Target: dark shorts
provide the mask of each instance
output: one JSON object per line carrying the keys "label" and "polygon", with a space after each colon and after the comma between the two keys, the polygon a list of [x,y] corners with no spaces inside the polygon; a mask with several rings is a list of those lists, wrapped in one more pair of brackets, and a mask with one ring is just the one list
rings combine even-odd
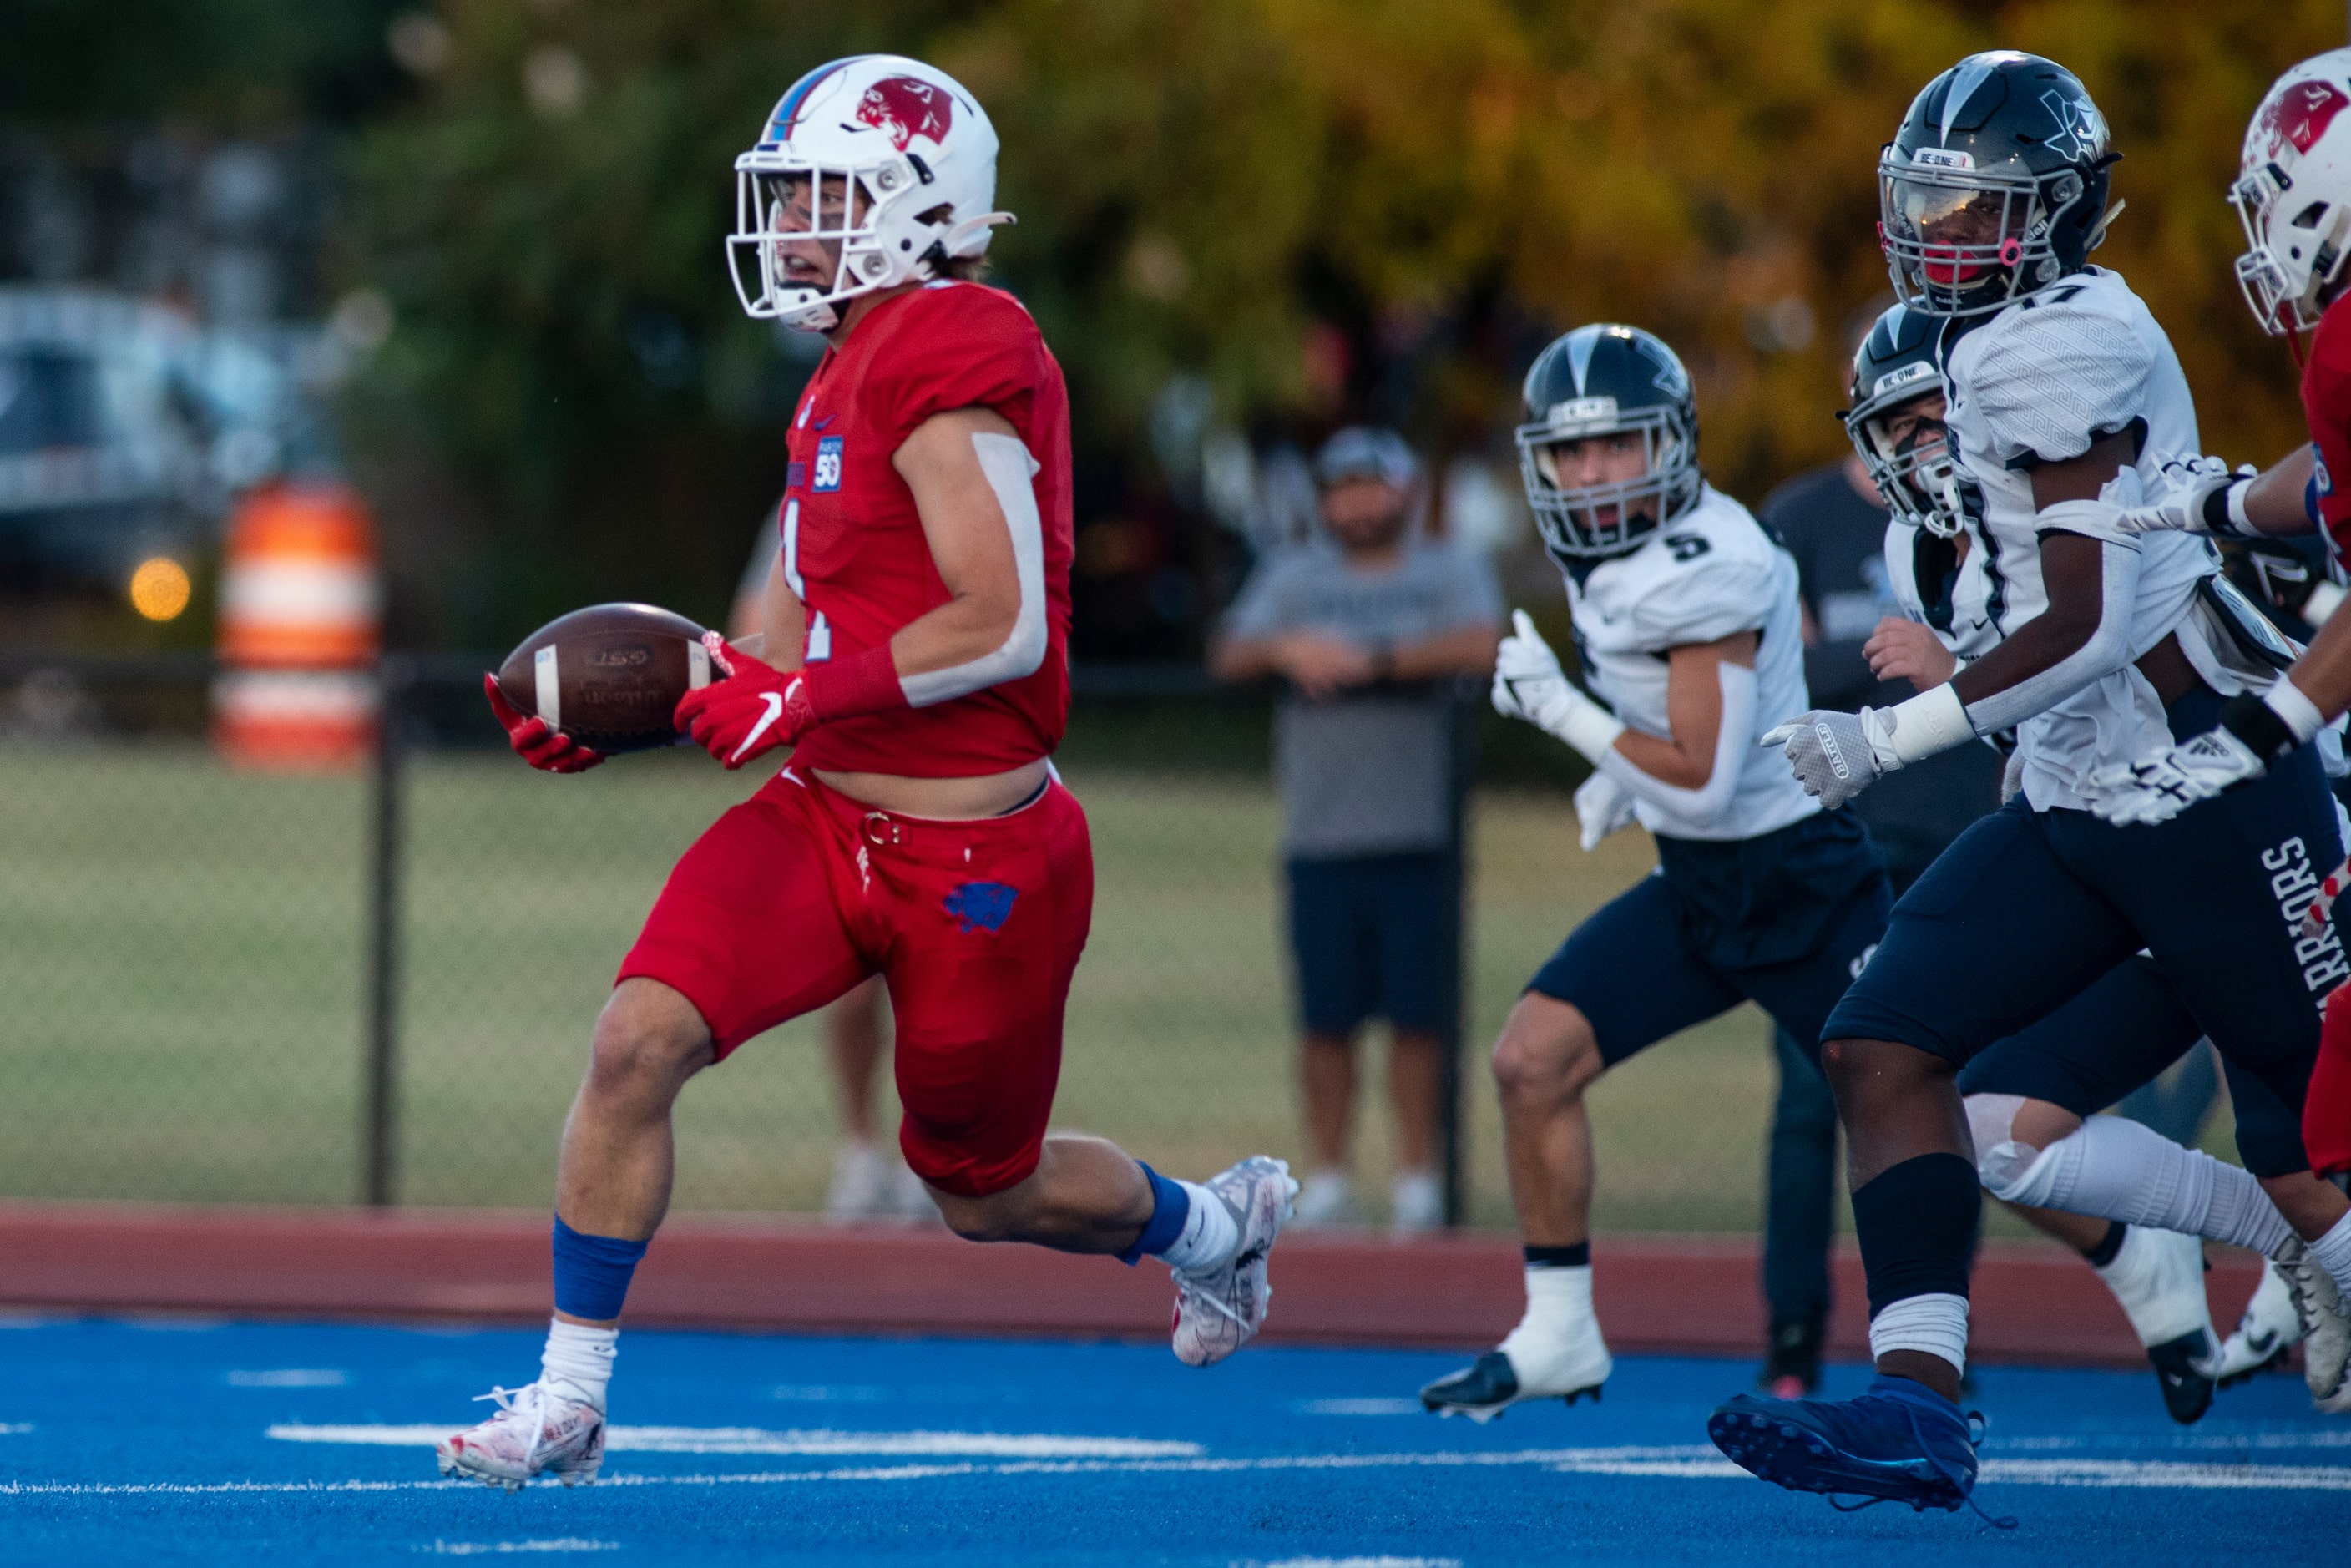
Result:
{"label": "dark shorts", "polygon": [[1881,860],[1866,833],[1848,812],[1821,812],[1777,832],[1722,845],[1660,841],[1661,869],[1584,920],[1534,977],[1527,988],[1576,1007],[1591,1023],[1604,1062],[1613,1065],[1663,1039],[1751,999],[1811,1050],[1824,1020],[1880,936],[1891,898]]}
{"label": "dark shorts", "polygon": [[[2304,938],[2299,917],[2342,854],[2334,810],[2314,749],[2304,747],[2267,774],[2156,826],[2111,827],[2079,810],[2031,811],[2021,797],[1967,831],[1896,905],[1883,943],[1829,1019],[1823,1038],[1902,1040],[1961,1065],[2055,1013],[2145,946],[2152,954],[2188,1019],[2217,1045],[2238,1076],[2257,1080],[2298,1118],[2318,1039],[2320,1008],[2327,992],[2351,974],[2337,931]],[[2201,689],[2172,706],[2174,734],[2196,734],[2214,722],[2220,699]]]}
{"label": "dark shorts", "polygon": [[1444,851],[1322,860],[1295,859],[1289,862],[1290,924],[1302,1027],[1311,1032],[1348,1036],[1371,1018],[1384,1017],[1393,1027],[1447,1033],[1458,1025],[1458,890],[1449,873],[1450,858]]}
{"label": "dark shorts", "polygon": [[[1957,1078],[1959,1092],[2009,1094],[2046,1101],[2084,1118],[2105,1110],[2163,1072],[2203,1039],[2203,1031],[2158,966],[2144,956],[2134,956],[2040,1021],[1989,1048],[1968,1063]],[[2296,1114],[2259,1080],[2226,1061],[2239,1152],[2256,1176],[2283,1176],[2306,1167]]]}

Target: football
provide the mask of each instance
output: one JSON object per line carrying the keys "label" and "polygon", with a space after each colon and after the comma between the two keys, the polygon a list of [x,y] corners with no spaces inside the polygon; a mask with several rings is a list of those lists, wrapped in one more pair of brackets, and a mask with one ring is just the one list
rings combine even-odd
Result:
{"label": "football", "polygon": [[501,693],[519,712],[536,715],[581,744],[606,754],[649,749],[674,744],[680,738],[673,725],[673,710],[687,691],[708,685],[710,665],[701,627],[681,616],[644,603],[608,603],[578,610],[550,622],[525,640],[507,656],[496,675]]}

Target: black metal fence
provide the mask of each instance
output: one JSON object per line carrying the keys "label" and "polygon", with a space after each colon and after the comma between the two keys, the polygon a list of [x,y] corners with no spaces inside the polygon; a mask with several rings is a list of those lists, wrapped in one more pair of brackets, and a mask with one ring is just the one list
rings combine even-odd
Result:
{"label": "black metal fence", "polygon": [[[156,1199],[538,1205],[550,1192],[556,1142],[609,977],[672,861],[712,818],[752,787],[690,751],[625,758],[579,779],[532,775],[506,753],[478,699],[478,660],[393,656],[381,667],[384,742],[363,770],[323,775],[260,774],[230,767],[204,738],[212,664],[202,657],[108,659],[0,658],[0,1195]],[[1074,996],[1059,1122],[1107,1134],[1170,1168],[1210,1170],[1249,1151],[1297,1146],[1289,987],[1276,873],[1277,815],[1266,771],[1264,694],[1217,689],[1191,669],[1082,670],[1065,768],[1091,816],[1100,871],[1095,930]],[[691,1085],[681,1105],[679,1203],[693,1207],[813,1209],[833,1156],[833,1091],[811,1021],[784,1027]],[[1444,1159],[1449,1216],[1464,1218],[1472,1200],[1458,1049],[1450,1053]],[[1466,809],[1478,732],[1460,706],[1456,821]],[[1382,1158],[1384,1116],[1365,1113],[1359,1166]]]}

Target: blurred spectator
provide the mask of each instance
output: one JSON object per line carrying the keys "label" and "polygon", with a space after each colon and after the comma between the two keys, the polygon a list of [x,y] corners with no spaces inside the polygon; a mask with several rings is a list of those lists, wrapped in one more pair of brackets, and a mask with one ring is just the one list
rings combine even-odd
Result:
{"label": "blurred spectator", "polygon": [[[936,1211],[919,1181],[895,1149],[882,1143],[874,1105],[874,1082],[883,1056],[885,984],[878,973],[864,980],[822,1010],[820,1025],[841,1123],[841,1138],[825,1202],[826,1218],[838,1224],[881,1218],[935,1218]],[[771,513],[757,536],[731,609],[727,634],[733,642],[763,631],[765,592],[779,544],[776,517]]]}
{"label": "blurred spectator", "polygon": [[1290,926],[1302,1028],[1301,1079],[1311,1165],[1297,1210],[1300,1224],[1333,1224],[1354,1217],[1347,1170],[1358,1029],[1382,1016],[1392,1027],[1389,1085],[1396,1128],[1391,1221],[1401,1231],[1442,1223],[1442,1192],[1434,1168],[1443,1061],[1458,1010],[1458,946],[1447,909],[1452,754],[1449,680],[1491,672],[1503,606],[1483,559],[1418,538],[1411,522],[1422,498],[1419,465],[1401,438],[1387,430],[1348,429],[1331,438],[1313,471],[1325,537],[1269,554],[1245,585],[1212,654],[1212,673],[1232,682],[1280,674],[1290,686],[1276,713],[1276,774],[1284,813]]}

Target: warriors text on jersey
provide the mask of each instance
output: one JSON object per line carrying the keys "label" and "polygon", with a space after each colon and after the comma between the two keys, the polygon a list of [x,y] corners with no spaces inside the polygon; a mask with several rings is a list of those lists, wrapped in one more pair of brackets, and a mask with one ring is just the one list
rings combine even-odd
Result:
{"label": "warriors text on jersey", "polygon": [[822,769],[926,777],[979,776],[1010,770],[1052,752],[1064,730],[1068,702],[1066,644],[1072,528],[1068,398],[1061,371],[1027,311],[1008,294],[975,284],[940,281],[878,303],[819,365],[801,400],[789,436],[789,482],[779,517],[781,569],[807,611],[806,662],[814,664],[885,644],[899,629],[948,601],[909,487],[891,462],[901,443],[934,414],[985,407],[1008,421],[1029,453],[1040,537],[1024,538],[1021,519],[1008,516],[1023,596],[1042,595],[1048,644],[1035,673],[928,706],[832,721],[801,740],[795,763]]}
{"label": "warriors text on jersey", "polygon": [[[1578,653],[1590,687],[1632,728],[1669,739],[1667,651],[1751,631],[1761,633],[1757,657],[1756,737],[1810,706],[1804,685],[1798,576],[1794,563],[1740,503],[1708,486],[1695,507],[1649,533],[1636,548],[1566,577]],[[1772,831],[1820,810],[1817,800],[1802,792],[1778,752],[1749,744],[1736,790],[1725,810],[1708,821],[1689,821],[1646,799],[1635,799],[1637,817],[1651,831],[1686,840],[1742,840]]]}
{"label": "warriors text on jersey", "polygon": [[[2107,434],[2137,434],[2137,468],[2124,471],[2118,488],[2126,506],[2152,488],[2165,459],[2199,453],[2192,398],[2170,342],[2135,293],[2112,271],[2090,268],[2025,297],[1959,339],[1948,352],[1949,429],[1964,474],[1981,489],[1984,570],[2001,585],[1994,626],[2002,638],[2046,610],[2032,466],[2078,457]],[[2034,810],[2086,805],[2079,787],[2090,771],[2161,753],[2172,744],[2162,706],[2145,677],[2127,665],[2018,726],[2023,790]],[[2141,561],[2129,629],[2129,654],[2137,659],[2175,631],[2199,674],[2225,693],[2238,689],[2217,666],[2195,613],[2198,583],[2219,570],[2210,541],[2186,534],[2124,535],[2117,531],[2105,539],[2138,550]]]}

